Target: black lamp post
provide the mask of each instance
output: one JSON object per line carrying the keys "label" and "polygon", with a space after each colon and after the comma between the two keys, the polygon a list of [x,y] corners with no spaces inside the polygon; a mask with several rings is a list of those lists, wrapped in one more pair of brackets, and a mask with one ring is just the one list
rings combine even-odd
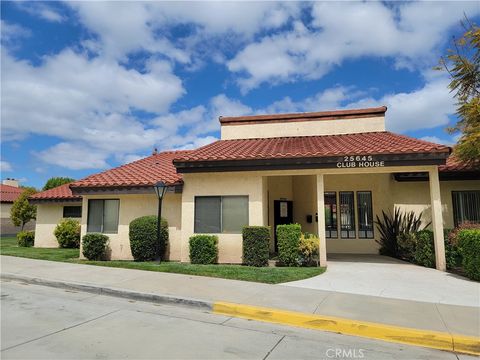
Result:
{"label": "black lamp post", "polygon": [[158,207],[157,229],[157,256],[159,263],[161,260],[161,256],[160,252],[161,248],[160,243],[161,223],[161,219],[162,201],[167,189],[167,185],[162,181],[160,181],[154,185],[154,189],[157,196],[159,200]]}

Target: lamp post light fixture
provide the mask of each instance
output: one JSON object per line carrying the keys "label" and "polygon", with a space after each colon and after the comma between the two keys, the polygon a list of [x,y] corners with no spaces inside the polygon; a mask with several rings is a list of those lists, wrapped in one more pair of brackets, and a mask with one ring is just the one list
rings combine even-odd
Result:
{"label": "lamp post light fixture", "polygon": [[162,201],[165,194],[167,190],[167,186],[163,181],[159,181],[154,185],[154,189],[159,201],[158,204],[157,228],[157,258],[160,264],[161,259],[161,255],[160,252],[161,248],[160,244],[161,224],[161,219]]}

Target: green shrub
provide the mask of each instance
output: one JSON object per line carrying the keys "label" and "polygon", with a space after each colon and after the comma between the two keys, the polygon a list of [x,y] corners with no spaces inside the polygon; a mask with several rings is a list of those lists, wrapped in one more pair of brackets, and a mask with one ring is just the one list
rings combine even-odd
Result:
{"label": "green shrub", "polygon": [[414,259],[416,263],[423,266],[432,268],[435,267],[435,260],[434,245],[433,232],[428,230],[424,230],[416,233],[417,240],[417,244]]}
{"label": "green shrub", "polygon": [[480,229],[480,224],[467,221],[465,221],[457,226],[457,227],[448,232],[448,238],[450,243],[456,245],[458,245],[458,233],[463,230],[466,229]]}
{"label": "green shrub", "polygon": [[73,219],[64,219],[55,227],[54,234],[59,244],[59,247],[64,248],[79,248],[80,244],[80,224],[77,220]]}
{"label": "green shrub", "polygon": [[413,261],[415,256],[415,252],[417,247],[417,238],[416,233],[400,233],[397,237],[398,254],[399,258],[409,261]]}
{"label": "green shrub", "polygon": [[145,261],[154,260],[157,258],[158,246],[160,246],[160,257],[163,258],[169,236],[168,227],[168,223],[165,219],[161,218],[160,235],[160,244],[158,244],[157,237],[157,216],[144,216],[133,220],[129,225],[129,232],[130,246],[133,258],[137,261]]}
{"label": "green shrub", "polygon": [[[416,233],[417,244],[414,259],[415,263],[427,267],[435,268],[435,257],[434,236],[432,231],[428,230],[423,230]],[[445,247],[446,265],[447,269],[452,269],[458,265],[458,250],[457,246],[452,244],[445,238]]]}
{"label": "green shrub", "polygon": [[261,226],[245,226],[242,231],[243,239],[243,264],[250,266],[255,266],[259,267],[268,265],[270,237],[270,231],[269,227]]}
{"label": "green shrub", "polygon": [[480,281],[480,229],[463,229],[458,234],[459,248],[462,255],[463,260],[462,262],[465,273],[469,278],[473,280]]}
{"label": "green shrub", "polygon": [[319,253],[319,238],[313,234],[305,233],[301,235],[299,243],[299,259],[300,265],[305,266],[311,266],[316,265],[315,258]]}
{"label": "green shrub", "polygon": [[195,264],[213,264],[217,263],[218,257],[218,237],[214,235],[195,235],[189,238],[190,263]]}
{"label": "green shrub", "polygon": [[82,239],[82,252],[85,257],[89,260],[104,260],[106,257],[106,253],[109,239],[106,235],[99,233],[89,233],[84,235]]}
{"label": "green shrub", "polygon": [[278,256],[280,262],[285,266],[299,266],[299,245],[301,234],[301,228],[300,224],[289,224],[287,225],[278,225],[277,228]]}
{"label": "green shrub", "polygon": [[16,234],[18,246],[23,247],[30,247],[34,245],[34,241],[35,233],[34,231],[21,231]]}

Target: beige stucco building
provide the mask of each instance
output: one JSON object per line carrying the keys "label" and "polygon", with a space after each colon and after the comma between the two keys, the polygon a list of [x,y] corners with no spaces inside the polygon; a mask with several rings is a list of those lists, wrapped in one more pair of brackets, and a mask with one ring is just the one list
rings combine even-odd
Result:
{"label": "beige stucco building", "polygon": [[[309,113],[220,118],[222,139],[195,150],[163,152],[120,167],[87,177],[67,186],[73,201],[81,201],[81,215],[82,235],[90,231],[101,231],[110,236],[111,259],[131,259],[128,232],[129,222],[140,216],[157,214],[158,201],[153,187],[159,180],[170,186],[163,201],[162,214],[168,221],[170,241],[166,256],[170,260],[189,262],[188,240],[195,233],[209,233],[219,235],[219,263],[242,263],[242,241],[241,228],[245,225],[265,225],[271,227],[271,251],[276,252],[275,228],[278,224],[295,222],[301,224],[303,231],[318,234],[320,240],[320,261],[326,266],[329,253],[378,254],[378,232],[373,221],[385,211],[392,211],[396,206],[408,211],[423,212],[423,222],[431,224],[434,234],[438,269],[445,270],[443,230],[466,220],[480,221],[480,169],[477,163],[465,164],[450,155],[451,148],[385,131],[385,107],[367,109]],[[43,201],[39,208],[35,246],[54,246],[50,233],[55,225],[63,216],[62,201],[40,194],[31,201]]]}
{"label": "beige stucco building", "polygon": [[[7,178],[1,181],[3,182],[0,185],[0,232],[2,236],[10,235],[14,235],[21,231],[21,226],[15,226],[11,220],[10,216],[12,207],[15,200],[20,196],[24,189],[20,187],[18,180]],[[35,220],[33,220],[24,225],[24,230],[30,230],[34,229],[35,225]]]}

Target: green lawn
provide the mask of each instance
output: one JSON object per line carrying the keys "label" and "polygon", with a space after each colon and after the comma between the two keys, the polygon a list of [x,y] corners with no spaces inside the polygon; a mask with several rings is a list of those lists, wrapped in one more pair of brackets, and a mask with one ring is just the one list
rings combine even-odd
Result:
{"label": "green lawn", "polygon": [[174,273],[222,278],[257,282],[274,284],[279,283],[304,279],[323,273],[326,268],[314,267],[267,267],[261,268],[238,265],[197,265],[175,262],[164,262],[160,263],[154,262],[114,261],[90,261],[78,259],[79,255],[79,249],[54,249],[30,248],[18,247],[15,238],[9,237],[0,238],[0,254],[14,256],[45,260],[67,262],[100,266],[123,268]]}
{"label": "green lawn", "polygon": [[42,248],[24,247],[18,247],[16,237],[0,237],[0,255],[7,255],[30,258],[54,261],[71,261],[79,257],[79,249]]}

